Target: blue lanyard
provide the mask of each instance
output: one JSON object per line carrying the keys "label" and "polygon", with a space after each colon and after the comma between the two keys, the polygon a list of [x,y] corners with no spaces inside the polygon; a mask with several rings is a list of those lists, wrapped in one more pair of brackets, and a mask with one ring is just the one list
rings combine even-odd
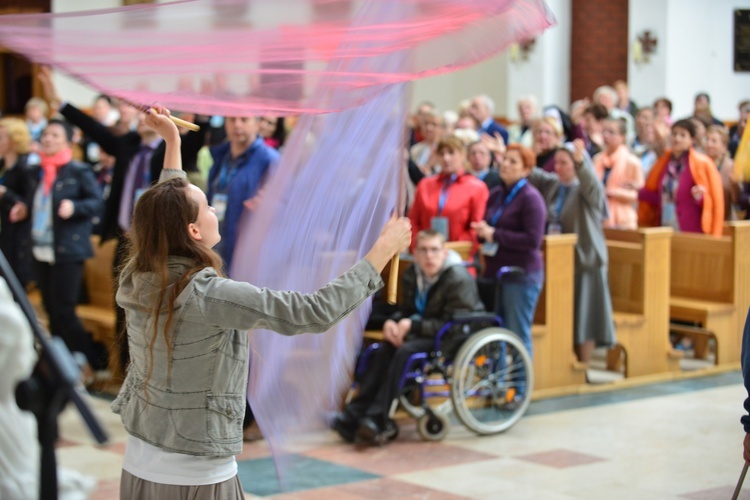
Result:
{"label": "blue lanyard", "polygon": [[423,315],[426,307],[427,297],[430,287],[426,286],[421,294],[417,289],[417,293],[415,297],[415,305],[419,313]]}
{"label": "blue lanyard", "polygon": [[236,175],[238,169],[235,165],[235,167],[231,169],[227,165],[232,161],[228,157],[222,164],[219,179],[217,192],[224,193],[227,187],[232,181]]}
{"label": "blue lanyard", "polygon": [[441,215],[444,208],[447,202],[449,194],[449,189],[456,180],[458,175],[454,174],[447,178],[443,182],[443,186],[441,190],[440,195],[437,214]]}
{"label": "blue lanyard", "polygon": [[493,215],[490,222],[490,226],[495,226],[507,206],[511,203],[518,193],[528,182],[527,178],[524,178],[519,181],[516,184],[509,194],[506,196],[504,201],[500,207],[496,211]]}
{"label": "blue lanyard", "polygon": [[556,221],[560,221],[561,211],[562,209],[569,190],[569,187],[561,184],[558,191],[557,201],[555,211],[555,217]]}

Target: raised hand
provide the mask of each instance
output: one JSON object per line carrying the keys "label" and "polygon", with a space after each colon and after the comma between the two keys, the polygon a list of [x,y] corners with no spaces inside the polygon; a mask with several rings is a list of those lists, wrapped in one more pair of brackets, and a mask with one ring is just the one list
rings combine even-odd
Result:
{"label": "raised hand", "polygon": [[37,74],[37,78],[41,85],[44,96],[55,112],[59,108],[62,101],[59,95],[55,84],[54,83],[51,70],[49,66],[41,66]]}
{"label": "raised hand", "polygon": [[177,127],[169,118],[170,114],[169,110],[162,106],[156,105],[150,108],[146,111],[145,124],[155,131],[166,140],[174,139],[176,135],[179,138],[179,131]]}
{"label": "raised hand", "polygon": [[585,147],[585,142],[581,139],[575,139],[573,142],[574,149],[573,154],[573,158],[576,163],[580,163],[583,162]]}

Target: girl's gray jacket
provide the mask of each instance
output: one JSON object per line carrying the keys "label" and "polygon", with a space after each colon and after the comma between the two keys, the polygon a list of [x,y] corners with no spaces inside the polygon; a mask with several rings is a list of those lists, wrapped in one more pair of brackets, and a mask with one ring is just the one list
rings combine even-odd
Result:
{"label": "girl's gray jacket", "polygon": [[[165,311],[155,317],[150,313],[159,291],[159,277],[152,273],[135,273],[127,266],[122,271],[116,301],[125,311],[131,361],[124,384],[111,409],[120,415],[127,432],[153,445],[169,451],[199,456],[229,456],[242,452],[242,430],[248,374],[248,329],[270,329],[285,335],[325,332],[359,306],[383,285],[380,275],[367,260],[361,260],[345,273],[314,293],[308,294],[270,290],[220,277],[213,268],[206,268],[196,273],[175,300],[172,323],[168,336],[169,350],[163,334],[167,315]],[[169,283],[175,283],[193,264],[188,258],[169,257]],[[159,334],[153,343],[154,321],[158,321]]]}

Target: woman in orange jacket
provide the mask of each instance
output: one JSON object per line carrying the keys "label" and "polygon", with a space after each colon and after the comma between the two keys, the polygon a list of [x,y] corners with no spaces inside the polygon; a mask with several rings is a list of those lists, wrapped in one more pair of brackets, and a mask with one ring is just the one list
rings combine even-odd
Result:
{"label": "woman in orange jacket", "polygon": [[679,231],[709,234],[717,237],[722,235],[724,215],[724,197],[721,177],[713,161],[707,156],[694,150],[692,146],[696,128],[690,120],[679,120],[672,125],[672,149],[665,152],[650,171],[645,186],[639,193],[639,225],[643,227],[670,226]]}

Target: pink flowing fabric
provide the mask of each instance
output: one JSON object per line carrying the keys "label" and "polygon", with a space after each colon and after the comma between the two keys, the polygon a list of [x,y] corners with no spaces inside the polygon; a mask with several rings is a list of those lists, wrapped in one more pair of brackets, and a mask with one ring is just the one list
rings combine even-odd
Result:
{"label": "pink flowing fabric", "polygon": [[[103,92],[143,104],[158,102],[172,109],[222,115],[313,113],[344,110],[363,103],[374,96],[380,86],[457,70],[494,54],[511,42],[531,37],[550,24],[551,16],[542,0],[377,0],[378,15],[366,19],[361,16],[374,0],[195,0],[62,14],[18,15],[0,16],[0,44],[60,70]],[[395,55],[411,60],[408,65],[379,72],[379,65]],[[323,87],[331,94],[323,101],[312,98]],[[347,64],[355,58],[364,64]]]}
{"label": "pink flowing fabric", "polygon": [[[0,16],[0,42],[38,62],[50,64],[104,92],[142,103],[158,102],[174,109],[210,114],[238,115],[304,113],[284,149],[280,164],[267,183],[259,208],[243,215],[231,277],[265,287],[312,292],[349,268],[369,250],[390,214],[399,208],[400,179],[404,172],[403,155],[410,80],[456,70],[480,62],[515,41],[533,37],[553,23],[543,0],[269,0],[239,1],[217,0],[181,2],[66,15]],[[306,438],[325,427],[332,413],[338,409],[350,381],[369,307],[362,307],[326,334],[285,337],[266,331],[251,331],[251,369],[248,396],[262,432],[271,446],[283,487],[294,490],[294,449],[311,445]]]}

